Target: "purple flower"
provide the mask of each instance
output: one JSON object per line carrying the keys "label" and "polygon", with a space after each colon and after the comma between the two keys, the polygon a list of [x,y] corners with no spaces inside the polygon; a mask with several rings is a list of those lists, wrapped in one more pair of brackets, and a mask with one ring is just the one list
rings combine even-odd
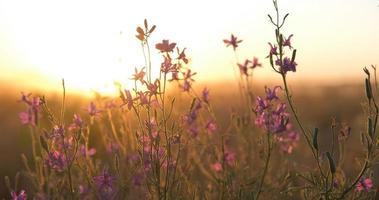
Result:
{"label": "purple flower", "polygon": [[243,75],[248,76],[248,66],[250,62],[250,61],[246,59],[244,63],[244,64],[237,63],[239,64],[237,64],[240,70],[240,74]]}
{"label": "purple flower", "polygon": [[253,60],[252,62],[251,60],[252,65],[250,67],[253,69],[257,67],[261,67],[262,65],[263,64],[259,63],[258,58],[254,57]]}
{"label": "purple flower", "polygon": [[26,112],[20,112],[19,115],[20,120],[22,124],[31,124],[29,125],[34,126],[36,125],[35,122],[35,116],[31,109],[27,109],[29,110]]}
{"label": "purple flower", "polygon": [[11,192],[11,196],[12,200],[27,200],[27,196],[25,191],[23,190],[22,189],[18,195],[17,194],[17,193],[13,191]]}
{"label": "purple flower", "polygon": [[90,104],[87,109],[88,112],[90,116],[98,116],[98,115],[101,111],[97,109],[95,103],[91,102],[90,103]]}
{"label": "purple flower", "polygon": [[291,39],[293,36],[293,34],[290,35],[290,36],[283,41],[283,45],[284,47],[287,46],[291,49],[293,48],[291,45]]}
{"label": "purple flower", "polygon": [[87,157],[87,156],[90,157],[96,154],[96,149],[94,148],[87,149],[85,145],[81,145],[79,150],[82,156]]}
{"label": "purple flower", "polygon": [[61,153],[58,151],[55,150],[48,153],[48,156],[45,161],[46,164],[53,169],[58,172],[60,172],[64,171],[65,166],[66,168],[67,161],[66,157]]}
{"label": "purple flower", "polygon": [[270,52],[268,57],[271,55],[278,55],[277,48],[276,46],[271,44],[272,43],[268,43],[270,47]]}
{"label": "purple flower", "polygon": [[227,165],[228,164],[230,166],[232,166],[234,163],[236,158],[236,154],[233,151],[229,150],[225,150],[224,155],[224,159]]}
{"label": "purple flower", "polygon": [[277,59],[275,62],[276,65],[279,66],[280,66],[280,71],[285,74],[289,71],[296,72],[296,68],[297,64],[296,62],[291,60],[290,58],[286,57],[283,60],[283,64],[280,59]]}
{"label": "purple flower", "polygon": [[209,135],[210,133],[210,135],[213,134],[217,129],[217,125],[214,120],[209,120],[206,125],[205,127]]}
{"label": "purple flower", "polygon": [[93,178],[93,180],[97,188],[100,192],[102,197],[106,199],[111,199],[112,196],[114,192],[114,181],[117,179],[113,176],[111,176],[107,170],[104,170],[102,174]]}
{"label": "purple flower", "polygon": [[210,99],[209,94],[209,89],[205,87],[202,92],[202,100],[206,103],[208,104]]}
{"label": "purple flower", "polygon": [[237,37],[236,37],[232,34],[231,33],[231,38],[230,40],[224,39],[223,41],[226,45],[227,47],[232,46],[234,51],[235,51],[238,46],[238,44],[242,42],[242,40],[238,40]]}
{"label": "purple flower", "polygon": [[276,93],[280,88],[281,90],[281,87],[280,86],[276,86],[272,89],[271,89],[267,87],[265,87],[266,97],[266,99],[270,101],[273,100],[277,100],[279,99]]}
{"label": "purple flower", "polygon": [[124,92],[125,93],[121,95],[121,97],[124,103],[125,106],[125,103],[130,111],[133,106],[134,99],[133,99],[131,94],[129,90],[125,90]]}
{"label": "purple flower", "polygon": [[357,191],[361,191],[365,190],[367,192],[373,187],[373,183],[371,179],[370,178],[366,178],[362,177],[361,178],[358,183],[357,182],[356,189]]}

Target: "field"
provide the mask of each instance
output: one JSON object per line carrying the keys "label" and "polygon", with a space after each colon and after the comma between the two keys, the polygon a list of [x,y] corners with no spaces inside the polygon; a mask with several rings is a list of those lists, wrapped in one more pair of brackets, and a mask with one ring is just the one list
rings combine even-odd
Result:
{"label": "field", "polygon": [[[273,11],[267,17],[267,23],[271,26],[273,37],[267,42],[265,58],[252,55],[246,58],[240,52],[240,45],[246,41],[233,33],[219,40],[221,45],[229,51],[233,60],[228,68],[233,69],[233,80],[221,76],[202,80],[194,69],[187,48],[181,46],[180,42],[164,38],[156,42],[151,37],[161,30],[146,19],[135,28],[134,39],[139,42],[144,65],[135,68],[126,81],[114,82],[114,92],[93,91],[91,96],[72,90],[63,78],[59,87],[46,93],[44,86],[29,88],[9,81],[0,81],[0,133],[0,177],[5,177],[0,183],[0,198],[18,200],[34,199],[38,200],[59,199],[148,199],[157,200],[180,199],[319,199],[323,200],[358,199],[378,199],[378,170],[377,163],[379,140],[377,125],[379,118],[377,68],[375,64],[363,65],[359,80],[334,81],[328,77],[315,73],[309,76],[320,76],[320,81],[294,80],[302,66],[301,49],[297,49],[297,36],[287,29],[289,14],[282,14],[277,0],[272,0]],[[79,82],[90,82],[95,69],[82,74],[78,71]],[[269,75],[256,72],[262,68],[270,69]]]}

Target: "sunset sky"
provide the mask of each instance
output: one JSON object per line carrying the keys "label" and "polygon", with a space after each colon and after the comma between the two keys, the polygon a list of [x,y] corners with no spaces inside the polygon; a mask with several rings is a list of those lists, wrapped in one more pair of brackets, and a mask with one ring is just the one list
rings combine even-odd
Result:
{"label": "sunset sky", "polygon": [[[98,89],[105,90],[113,85],[113,81],[127,81],[135,67],[142,67],[144,62],[140,44],[135,37],[135,29],[146,18],[150,24],[158,25],[156,31],[153,35],[151,45],[166,39],[177,43],[179,47],[186,47],[191,58],[191,66],[198,74],[198,82],[233,80],[233,70],[234,56],[231,48],[226,48],[221,40],[229,38],[231,33],[244,40],[237,51],[241,63],[246,58],[259,57],[265,67],[256,70],[255,76],[259,81],[272,80],[275,76],[269,66],[268,60],[264,59],[268,52],[268,43],[274,39],[274,30],[268,19],[267,14],[275,14],[271,0],[195,1],[166,0],[136,1],[93,1],[66,0],[62,1],[44,0],[0,0],[0,80],[26,85],[48,88],[58,86],[61,78],[65,78],[68,86],[80,90]],[[362,77],[361,68],[372,64],[379,64],[379,0],[279,0],[279,6],[283,16],[287,11],[290,15],[283,31],[285,35],[294,34],[293,45],[297,50],[298,73],[289,75],[292,80],[334,83],[353,80],[357,80]],[[161,58],[157,56],[152,60],[156,67],[160,64]],[[154,48],[153,54],[158,54]]]}

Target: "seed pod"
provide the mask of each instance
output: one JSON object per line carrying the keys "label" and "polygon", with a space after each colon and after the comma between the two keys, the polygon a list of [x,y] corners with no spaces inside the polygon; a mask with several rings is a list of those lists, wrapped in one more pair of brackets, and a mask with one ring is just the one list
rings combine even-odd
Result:
{"label": "seed pod", "polygon": [[370,83],[369,79],[366,78],[365,80],[365,84],[366,94],[368,100],[371,100],[372,96],[371,84]]}
{"label": "seed pod", "polygon": [[273,68],[274,66],[273,61],[273,57],[271,53],[270,54],[270,64]]}
{"label": "seed pod", "polygon": [[330,153],[328,152],[326,152],[326,153],[329,163],[331,173],[334,174],[336,171],[336,167],[333,159]]}
{"label": "seed pod", "polygon": [[297,51],[295,48],[292,53],[292,57],[291,61],[294,62],[296,57],[296,53]]}
{"label": "seed pod", "polygon": [[367,130],[369,137],[370,135],[371,140],[373,140],[373,127],[372,120],[369,116],[367,124]]}
{"label": "seed pod", "polygon": [[144,19],[144,24],[146,31],[148,28],[148,24],[146,19]]}
{"label": "seed pod", "polygon": [[313,147],[318,151],[319,150],[318,147],[318,128],[316,128],[314,129],[313,138],[313,142],[312,140],[313,144]]}

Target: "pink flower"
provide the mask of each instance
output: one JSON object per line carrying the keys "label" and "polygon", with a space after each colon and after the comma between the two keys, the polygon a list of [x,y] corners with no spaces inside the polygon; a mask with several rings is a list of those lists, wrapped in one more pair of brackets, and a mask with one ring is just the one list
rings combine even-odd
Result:
{"label": "pink flower", "polygon": [[169,43],[169,40],[163,40],[162,43],[157,43],[155,47],[157,47],[155,48],[161,51],[161,53],[166,52],[166,53],[171,52],[172,52],[176,45],[176,43]]}
{"label": "pink flower", "polygon": [[356,188],[357,191],[361,191],[365,190],[367,192],[373,187],[373,183],[371,179],[369,178],[367,178],[361,177],[360,181],[357,183]]}
{"label": "pink flower", "polygon": [[120,92],[121,94],[121,98],[123,101],[125,106],[125,103],[130,111],[133,106],[134,100],[135,99],[133,99],[131,94],[129,90],[125,90],[124,93]]}
{"label": "pink flower", "polygon": [[87,109],[88,112],[90,116],[98,116],[101,111],[97,109],[95,103],[93,102],[91,102]]}
{"label": "pink flower", "polygon": [[206,127],[205,127],[209,135],[210,133],[210,135],[213,134],[217,129],[217,124],[212,120],[211,120],[207,122]]}
{"label": "pink flower", "polygon": [[247,58],[244,63],[244,64],[237,63],[239,64],[237,64],[240,70],[241,75],[245,75],[248,76],[248,65],[250,62]]}
{"label": "pink flower", "polygon": [[147,105],[149,104],[149,100],[148,97],[147,92],[143,92],[141,91],[136,94],[138,94],[138,98],[140,102],[140,105]]}
{"label": "pink flower", "polygon": [[79,150],[82,156],[87,157],[87,156],[90,157],[96,154],[96,149],[94,148],[87,149],[85,145],[81,145]]}
{"label": "pink flower", "polygon": [[19,115],[20,120],[22,124],[30,124],[30,125],[34,126],[36,125],[35,122],[34,117],[35,117],[33,113],[32,113],[30,109],[28,109],[28,112],[20,112]]}
{"label": "pink flower", "polygon": [[11,192],[11,196],[12,200],[27,200],[27,196],[25,191],[23,190],[22,189],[18,195],[17,194],[17,193],[13,191]]}
{"label": "pink flower", "polygon": [[149,90],[148,92],[150,96],[151,96],[155,95],[154,96],[158,94],[158,90],[160,85],[160,82],[157,78],[154,83],[148,83],[147,85],[147,89]]}
{"label": "pink flower", "polygon": [[211,168],[216,172],[218,172],[222,171],[222,166],[220,162],[215,162],[217,163],[211,164]]}
{"label": "pink flower", "polygon": [[67,161],[66,157],[61,153],[58,151],[54,150],[54,151],[49,152],[47,159],[45,161],[46,164],[53,169],[58,172],[60,172],[64,171],[65,167],[66,167]]}
{"label": "pink flower", "polygon": [[177,48],[178,55],[179,55],[177,59],[180,60],[181,60],[186,64],[188,64],[188,59],[187,59],[184,51],[187,49],[185,47],[180,53],[179,48]]}
{"label": "pink flower", "polygon": [[291,39],[293,36],[293,34],[291,34],[288,38],[283,41],[283,45],[284,47],[287,46],[291,49],[293,48],[291,45]]}
{"label": "pink flower", "polygon": [[135,74],[134,72],[132,80],[139,81],[143,84],[145,83],[144,78],[145,74],[146,74],[143,70],[145,69],[143,68],[139,71],[138,72],[137,68],[135,68]]}
{"label": "pink flower", "polygon": [[232,46],[234,51],[235,51],[238,46],[238,44],[242,42],[242,40],[237,40],[237,36],[236,38],[233,34],[231,34],[231,38],[230,40],[224,39],[223,41],[226,45],[227,47]]}
{"label": "pink flower", "polygon": [[206,103],[208,104],[210,99],[209,94],[209,89],[205,87],[202,92],[202,100]]}
{"label": "pink flower", "polygon": [[236,155],[233,151],[229,150],[225,150],[224,155],[224,159],[227,165],[228,164],[230,166],[231,166],[235,163]]}
{"label": "pink flower", "polygon": [[102,174],[93,178],[95,184],[97,188],[100,192],[103,199],[112,199],[111,196],[112,198],[115,189],[114,186],[114,181],[117,179],[113,176],[111,176],[109,172],[105,170],[104,170]]}
{"label": "pink flower", "polygon": [[262,65],[263,64],[259,63],[258,58],[254,57],[253,59],[251,68],[253,68],[253,69],[257,67],[261,67]]}
{"label": "pink flower", "polygon": [[271,44],[272,43],[268,43],[270,47],[270,49],[269,56],[266,57],[270,57],[272,55],[278,55],[277,48],[276,46]]}

